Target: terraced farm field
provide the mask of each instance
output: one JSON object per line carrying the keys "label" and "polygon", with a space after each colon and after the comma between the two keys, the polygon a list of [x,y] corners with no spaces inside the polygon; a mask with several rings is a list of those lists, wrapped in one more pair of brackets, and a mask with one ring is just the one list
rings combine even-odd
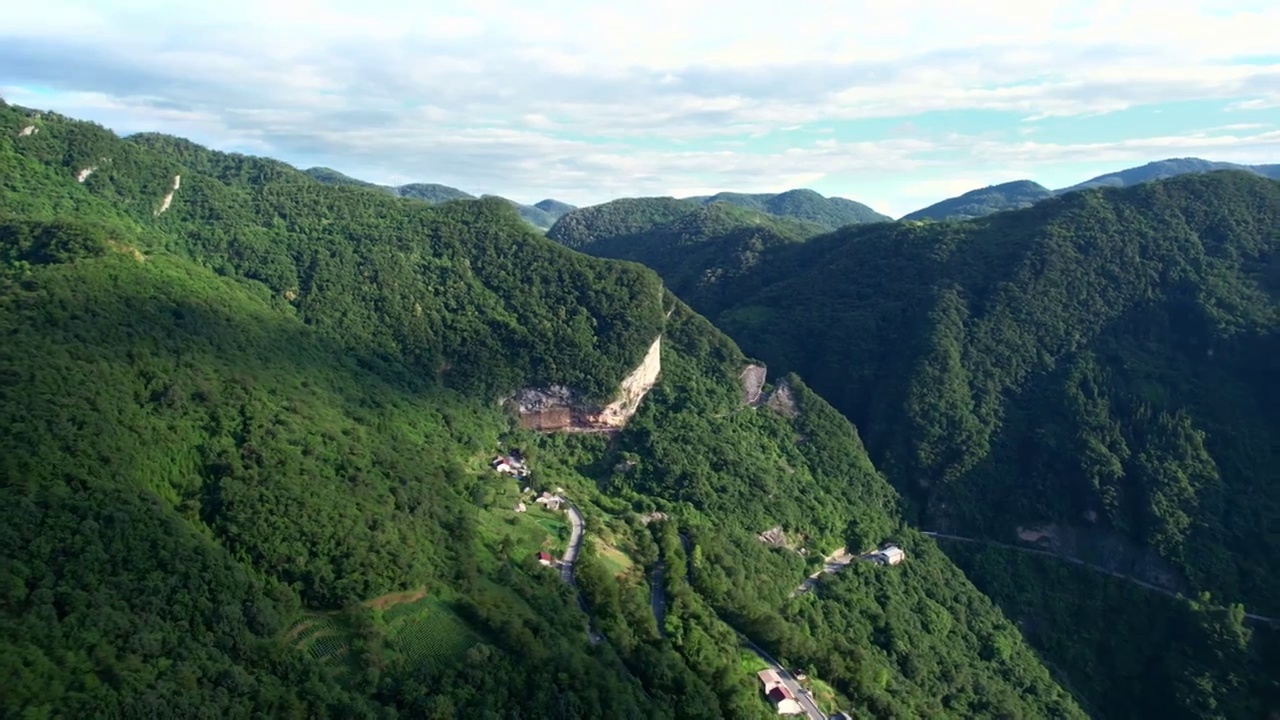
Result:
{"label": "terraced farm field", "polygon": [[307,652],[310,656],[327,664],[343,656],[349,649],[348,630],[332,616],[318,616],[312,615],[299,620],[285,635],[285,642],[296,650]]}
{"label": "terraced farm field", "polygon": [[459,656],[480,639],[457,614],[448,603],[437,598],[428,597],[416,602],[399,605],[384,613],[383,620],[392,646],[411,664],[426,662],[447,662]]}

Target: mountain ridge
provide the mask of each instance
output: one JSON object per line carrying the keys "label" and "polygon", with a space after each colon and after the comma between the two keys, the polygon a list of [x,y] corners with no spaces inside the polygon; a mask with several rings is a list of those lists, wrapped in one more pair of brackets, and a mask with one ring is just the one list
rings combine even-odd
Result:
{"label": "mountain ridge", "polygon": [[[397,196],[433,203],[476,199],[476,196],[456,188],[438,183],[409,183],[397,186],[380,185],[357,179],[327,167],[311,167],[302,172],[321,182],[334,185],[347,185],[382,190]],[[542,230],[549,229],[560,216],[575,208],[571,205],[548,198],[533,205],[526,205],[500,196],[482,195],[481,197],[496,197],[513,205],[523,220]]]}
{"label": "mountain ridge", "polygon": [[1077,190],[1099,187],[1127,187],[1135,184],[1187,174],[1209,172],[1217,170],[1241,170],[1273,179],[1280,179],[1280,165],[1248,165],[1228,162],[1210,161],[1192,157],[1163,159],[1097,176],[1083,182],[1052,191],[1031,180],[1018,180],[969,191],[904,215],[900,220],[965,220],[1007,210],[1020,209],[1041,200]]}

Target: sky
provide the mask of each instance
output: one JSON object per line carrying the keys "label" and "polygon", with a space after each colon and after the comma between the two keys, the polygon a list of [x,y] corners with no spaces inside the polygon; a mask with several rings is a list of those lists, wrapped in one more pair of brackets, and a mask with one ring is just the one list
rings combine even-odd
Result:
{"label": "sky", "polygon": [[611,0],[429,0],[156,2],[149,0],[39,0],[6,7],[0,27],[0,95],[9,102],[99,122],[121,134],[153,130],[183,136],[216,149],[272,156],[300,167],[322,165],[377,183],[436,182],[531,203],[549,196],[581,206],[624,196],[780,191],[800,186],[857,200],[894,217],[971,189],[1025,177],[1058,188],[1115,170],[1173,156],[1247,163],[1280,163],[1280,2],[1218,0],[1025,0],[1021,2],[806,0]]}

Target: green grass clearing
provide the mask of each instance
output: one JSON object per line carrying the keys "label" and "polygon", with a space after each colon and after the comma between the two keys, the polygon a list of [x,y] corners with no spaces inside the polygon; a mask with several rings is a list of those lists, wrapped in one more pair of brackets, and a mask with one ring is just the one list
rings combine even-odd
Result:
{"label": "green grass clearing", "polygon": [[753,678],[758,672],[770,668],[769,664],[752,651],[746,648],[740,648],[740,666],[744,673],[750,674]]}
{"label": "green grass clearing", "polygon": [[602,562],[614,576],[624,575],[628,573],[634,565],[632,559],[622,551],[598,538],[594,538],[599,557]]}
{"label": "green grass clearing", "polygon": [[839,697],[835,689],[821,680],[812,677],[807,683],[813,694],[814,699],[819,708],[828,715],[835,714],[840,708],[840,704]]}

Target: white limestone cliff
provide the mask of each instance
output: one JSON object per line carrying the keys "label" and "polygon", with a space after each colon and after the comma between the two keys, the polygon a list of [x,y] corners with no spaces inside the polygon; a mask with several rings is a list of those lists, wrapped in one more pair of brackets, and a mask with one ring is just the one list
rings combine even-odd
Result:
{"label": "white limestone cliff", "polygon": [[636,412],[643,398],[655,385],[661,370],[661,335],[653,342],[639,365],[622,380],[615,400],[603,407],[593,406],[582,401],[576,392],[564,386],[554,386],[542,389],[526,388],[510,399],[518,414],[523,427],[542,431],[607,432],[622,429]]}
{"label": "white limestone cliff", "polygon": [[153,213],[157,216],[166,211],[170,206],[173,199],[174,195],[180,186],[180,175],[175,175],[170,191],[165,196],[160,207]]}

